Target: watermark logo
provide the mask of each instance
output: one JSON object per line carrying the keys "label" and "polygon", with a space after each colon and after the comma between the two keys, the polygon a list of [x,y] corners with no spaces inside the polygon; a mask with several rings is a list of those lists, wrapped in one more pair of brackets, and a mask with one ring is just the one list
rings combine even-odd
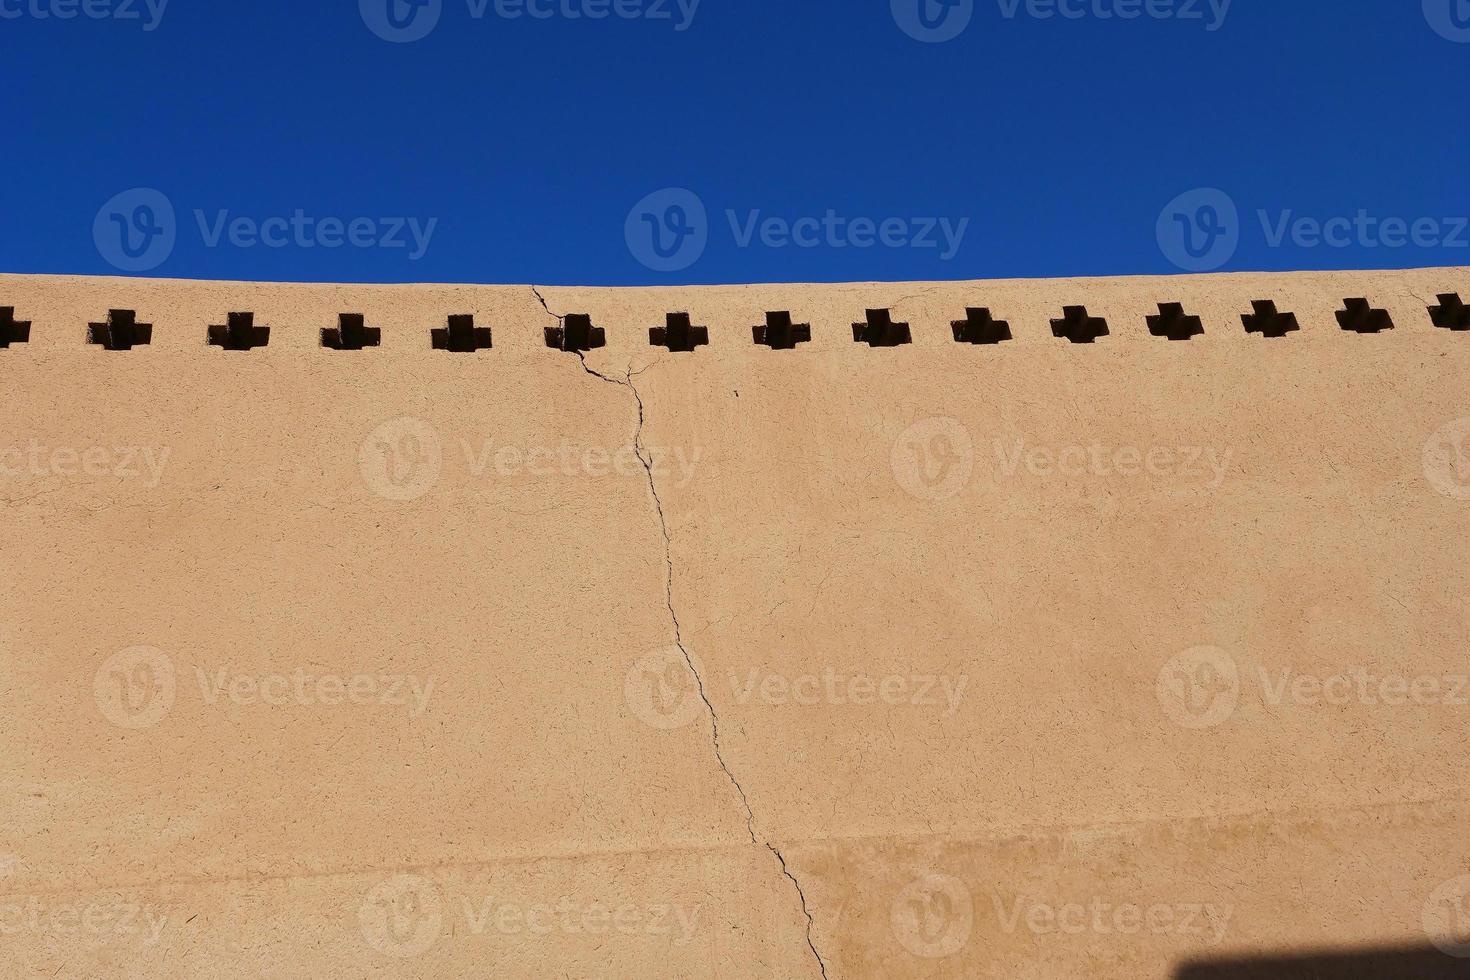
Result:
{"label": "watermark logo", "polygon": [[1408,218],[1376,215],[1360,207],[1353,215],[1339,215],[1322,218],[1297,214],[1293,209],[1284,209],[1274,214],[1258,208],[1257,215],[1266,245],[1273,249],[1284,247],[1287,243],[1299,249],[1334,248],[1391,249],[1414,248],[1470,248],[1470,217],[1458,216]]}
{"label": "watermark logo", "polygon": [[1237,663],[1225,650],[1211,646],[1201,646],[1187,650],[1171,659],[1159,672],[1156,683],[1156,697],[1166,716],[1178,726],[1189,729],[1209,729],[1221,725],[1233,715],[1240,698],[1240,675]]}
{"label": "watermark logo", "polygon": [[143,272],[155,269],[171,256],[177,240],[177,226],[174,208],[168,197],[158,190],[147,188],[136,188],[117,194],[102,206],[95,217],[93,232],[94,242],[102,258],[123,272]]}
{"label": "watermark logo", "polygon": [[1186,272],[1208,272],[1221,268],[1233,258],[1248,230],[1254,236],[1257,223],[1262,244],[1269,249],[1403,249],[1470,248],[1470,216],[1429,216],[1407,217],[1378,214],[1366,208],[1357,208],[1351,213],[1323,216],[1302,215],[1293,209],[1255,209],[1255,221],[1248,229],[1232,196],[1217,188],[1203,188],[1181,194],[1161,211],[1156,226],[1157,242],[1165,258]]}
{"label": "watermark logo", "polygon": [[974,912],[972,895],[964,882],[955,877],[931,872],[908,884],[893,900],[890,910],[892,934],[909,953],[925,959],[937,959],[954,955],[967,944],[974,926]]}
{"label": "watermark logo", "polygon": [[960,494],[968,484],[974,467],[975,457],[973,443],[968,429],[958,420],[947,417],[933,417],[916,422],[899,435],[891,448],[890,461],[894,477],[903,490],[917,499],[934,502],[951,499]]}
{"label": "watermark logo", "polygon": [[758,242],[764,248],[835,249],[904,248],[937,250],[939,261],[948,262],[958,255],[970,223],[970,218],[888,216],[883,218],[845,216],[830,208],[821,216],[811,215],[788,218],[763,214],[759,209],[749,210],[743,215],[733,209],[726,209],[725,216],[735,245],[743,250]]}
{"label": "watermark logo", "polygon": [[360,13],[365,24],[379,38],[392,43],[410,43],[423,39],[435,29],[442,15],[443,0],[359,0]]}
{"label": "watermark logo", "polygon": [[1247,690],[1267,710],[1358,706],[1374,709],[1404,708],[1433,709],[1470,707],[1470,674],[1409,674],[1382,672],[1370,665],[1350,665],[1330,674],[1299,672],[1292,667],[1270,668],[1256,664],[1249,672],[1242,671],[1232,656],[1215,647],[1198,647],[1173,658],[1160,672],[1157,681],[1158,700],[1170,719],[1182,727],[1196,729],[1217,727],[1232,716]]}
{"label": "watermark logo", "polygon": [[173,707],[176,693],[176,676],[173,662],[165,653],[153,647],[137,646],[114,653],[100,666],[94,677],[94,697],[101,712],[108,721],[124,729],[141,730],[154,727],[166,717]]}
{"label": "watermark logo", "polygon": [[1022,471],[1039,478],[1157,479],[1216,491],[1223,483],[1231,466],[1233,451],[1203,446],[1117,446],[1095,442],[1087,445],[1035,446],[1022,437],[1009,442],[994,439],[993,448],[999,473],[1013,479]]}
{"label": "watermark logo", "polygon": [[1464,875],[1443,883],[1430,895],[1423,908],[1421,925],[1435,947],[1449,956],[1462,959],[1470,958],[1470,875]]}
{"label": "watermark logo", "polygon": [[437,483],[442,469],[443,455],[439,435],[429,423],[413,417],[401,417],[383,423],[364,439],[359,449],[359,467],[364,482],[373,493],[395,502],[410,502],[421,498]]}
{"label": "watermark logo", "polygon": [[625,240],[630,251],[637,260],[652,270],[660,272],[675,272],[689,268],[702,257],[709,241],[709,223],[705,205],[697,194],[684,188],[666,188],[648,195],[638,202],[628,214],[625,224]]}
{"label": "watermark logo", "polygon": [[[410,263],[425,257],[438,226],[438,218],[423,219],[413,216],[354,217],[314,216],[299,208],[288,213],[257,218],[217,208],[212,214],[195,207],[192,224],[203,248],[335,249],[339,248],[401,250]],[[157,189],[137,188],[118,194],[103,205],[94,219],[93,237],[100,256],[123,272],[145,272],[156,268],[169,258],[177,244],[181,230],[172,201]]]}
{"label": "watermark logo", "polygon": [[1449,423],[1434,433],[1426,443],[1423,453],[1423,469],[1429,484],[1439,493],[1458,500],[1470,500],[1470,416]]}
{"label": "watermark logo", "polygon": [[140,22],[143,32],[152,32],[159,27],[170,0],[73,0],[0,0],[0,20],[17,20],[28,17],[37,20],[72,20],[81,15],[91,20],[113,20],[121,22]]}
{"label": "watermark logo", "polygon": [[1009,902],[999,894],[991,894],[991,903],[1003,933],[1014,934],[1023,928],[1036,937],[1096,935],[1196,937],[1216,947],[1223,942],[1235,911],[1232,904],[1185,902],[1121,902],[1102,896],[1066,901],[1036,901],[1020,896]]}
{"label": "watermark logo", "polygon": [[1075,21],[1090,19],[1101,21],[1150,19],[1155,20],[1171,20],[1183,23],[1196,22],[1203,24],[1206,32],[1216,32],[1224,26],[1233,0],[1149,0],[1145,3],[1140,0],[998,0],[1002,15],[1006,20],[1013,20],[1023,12],[1034,20],[1050,20],[1056,18]]}
{"label": "watermark logo", "polygon": [[686,448],[628,444],[612,449],[594,446],[580,446],[565,442],[556,447],[538,446],[496,445],[493,439],[483,439],[478,444],[462,437],[459,441],[468,474],[478,479],[492,475],[498,478],[602,478],[613,476],[644,480],[651,473],[660,486],[667,482],[682,488],[693,479],[703,453],[702,447]]}
{"label": "watermark logo", "polygon": [[228,209],[217,210],[212,217],[200,208],[192,211],[203,246],[213,249],[225,244],[237,249],[249,249],[262,246],[272,249],[336,249],[341,248],[403,250],[408,261],[416,262],[426,255],[438,225],[438,218],[421,219],[411,216],[372,217],[360,216],[350,218],[313,216],[298,208],[289,215],[268,216],[262,219],[244,215],[232,216]]}
{"label": "watermark logo", "polygon": [[675,646],[655,651],[634,664],[625,676],[624,691],[625,702],[632,713],[641,721],[653,728],[666,731],[684,727],[694,722],[702,713],[702,700],[699,695],[699,681],[682,650]]}
{"label": "watermark logo", "polygon": [[[537,20],[599,21],[615,18],[626,21],[669,22],[677,33],[687,31],[692,25],[701,0],[465,0],[466,13],[471,22],[483,21],[492,14],[499,20],[514,21],[524,19]],[[394,43],[411,43],[427,37],[439,24],[443,11],[443,0],[359,0],[360,15],[370,31],[384,40]]]}
{"label": "watermark logo", "polygon": [[62,942],[75,942],[77,937],[86,937],[89,943],[105,945],[115,942],[135,942],[145,947],[157,946],[169,918],[169,911],[119,895],[111,895],[82,902],[57,902],[55,896],[29,895],[22,901],[0,902],[0,936],[8,937],[27,933]]}
{"label": "watermark logo", "polygon": [[1166,258],[1183,270],[1193,272],[1206,272],[1220,269],[1232,259],[1240,243],[1241,227],[1238,209],[1233,199],[1224,191],[1214,188],[1202,188],[1183,193],[1166,205],[1159,215],[1156,230],[1158,244]]}
{"label": "watermark logo", "polygon": [[[758,247],[769,249],[908,249],[936,251],[939,261],[948,262],[958,255],[971,222],[969,217],[897,216],[846,216],[829,207],[820,215],[779,216],[767,214],[759,209],[726,209],[723,213],[733,247],[744,249]],[[631,209],[625,223],[625,240],[632,255],[648,268],[661,272],[681,271],[701,259],[714,232],[703,199],[687,189],[669,188],[647,196]]]}
{"label": "watermark logo", "polygon": [[955,39],[967,29],[974,15],[974,0],[891,0],[891,11],[896,24],[911,38],[924,43],[942,43]]}
{"label": "watermark logo", "polygon": [[863,672],[848,674],[829,666],[818,672],[790,675],[766,672],[753,668],[744,675],[729,674],[727,678],[735,701],[742,705],[757,702],[772,707],[799,706],[856,706],[885,705],[891,707],[921,707],[943,710],[945,718],[953,717],[958,710],[969,682],[969,675],[902,674],[874,675]]}
{"label": "watermark logo", "polygon": [[456,943],[471,937],[502,941],[510,937],[583,936],[649,940],[682,948],[696,941],[701,928],[702,907],[665,903],[609,905],[595,899],[588,901],[565,894],[553,900],[527,900],[492,894],[445,893],[423,875],[402,874],[380,883],[367,894],[358,912],[362,935],[372,948],[388,956],[406,959],[420,956],[441,939]]}
{"label": "watermark logo", "polygon": [[417,720],[426,711],[435,686],[435,679],[410,675],[360,672],[348,675],[308,673],[303,667],[292,673],[268,673],[261,675],[233,672],[227,668],[211,669],[195,666],[195,675],[203,703],[212,707],[224,701],[242,707],[262,705],[272,707],[295,706],[303,707],[372,706],[406,708],[409,718]]}
{"label": "watermark logo", "polygon": [[411,958],[421,955],[431,947],[438,938],[443,922],[440,894],[432,882],[421,876],[402,873],[379,884],[368,893],[359,910],[359,920],[363,936],[371,947],[383,954],[399,958]]}
{"label": "watermark logo", "polygon": [[476,901],[467,896],[462,897],[460,903],[468,934],[478,936],[492,933],[498,936],[543,936],[555,934],[654,938],[681,948],[694,942],[699,931],[702,907],[660,903],[644,905],[626,904],[614,907],[595,901],[584,903],[564,895],[555,903],[541,901],[528,903],[499,901],[492,895],[484,895]]}
{"label": "watermark logo", "polygon": [[150,489],[159,486],[172,452],[171,447],[133,446],[91,446],[85,447],[47,446],[32,438],[27,446],[16,445],[0,448],[0,478],[40,478],[55,477],[70,479],[82,477],[140,481]]}
{"label": "watermark logo", "polygon": [[1423,0],[1424,14],[1429,24],[1440,36],[1457,43],[1470,43],[1470,0]]}

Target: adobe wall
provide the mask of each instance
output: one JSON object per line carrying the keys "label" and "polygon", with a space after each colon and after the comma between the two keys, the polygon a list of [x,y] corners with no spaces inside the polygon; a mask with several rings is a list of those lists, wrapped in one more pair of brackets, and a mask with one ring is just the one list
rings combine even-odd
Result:
{"label": "adobe wall", "polygon": [[[509,286],[323,286],[4,276],[0,296],[30,337],[0,350],[1,645],[9,695],[0,719],[0,947],[20,975],[206,976],[1171,977],[1198,959],[1406,945],[1470,953],[1470,868],[1466,638],[1470,631],[1470,328],[1439,296],[1470,298],[1470,269],[1050,281],[616,289]],[[110,310],[131,310],[152,338],[127,352],[87,343]],[[434,350],[430,334],[458,314],[493,332],[488,350]],[[245,352],[208,345],[209,329],[246,310],[270,341]],[[580,355],[546,345],[567,314],[588,314],[607,342]],[[709,335],[692,353],[650,346],[649,332],[680,311]],[[320,338],[347,312],[382,332],[379,347],[329,351]],[[756,345],[751,329],[783,310],[812,337],[789,351]],[[910,344],[877,348],[853,340],[869,309],[909,326]],[[955,342],[968,307],[1007,322],[1012,340],[992,345]],[[1081,305],[1109,331],[1090,345],[1055,336],[1052,320]],[[1179,342],[1149,333],[1161,303],[1179,303],[1203,332]],[[1241,324],[1257,300],[1296,315],[1296,331],[1268,338]],[[1393,323],[1376,334],[1344,329],[1335,314],[1358,297]]]}

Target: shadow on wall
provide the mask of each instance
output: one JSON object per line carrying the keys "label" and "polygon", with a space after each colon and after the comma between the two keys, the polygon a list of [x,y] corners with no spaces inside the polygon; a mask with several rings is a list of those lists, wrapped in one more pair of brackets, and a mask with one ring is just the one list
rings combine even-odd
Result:
{"label": "shadow on wall", "polygon": [[1176,971],[1173,980],[1453,980],[1470,977],[1470,959],[1452,957],[1434,947],[1403,947],[1390,949],[1375,949],[1352,953],[1342,952],[1306,953],[1268,957],[1210,960],[1185,964]]}

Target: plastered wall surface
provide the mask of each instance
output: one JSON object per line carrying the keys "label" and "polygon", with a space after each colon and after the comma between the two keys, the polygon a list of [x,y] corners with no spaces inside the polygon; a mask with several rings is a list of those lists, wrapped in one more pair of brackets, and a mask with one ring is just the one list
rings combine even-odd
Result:
{"label": "plastered wall surface", "polygon": [[[1470,953],[1469,744],[1470,329],[1440,297],[1470,298],[1470,269],[1019,282],[639,289],[286,285],[0,276],[0,302],[30,334],[0,351],[5,410],[0,416],[0,639],[9,709],[0,714],[0,947],[12,976],[1170,978],[1199,960],[1406,945],[1433,950],[1440,975],[1459,975]],[[244,310],[270,329],[269,344],[240,352],[206,344],[209,328]],[[113,309],[152,325],[151,342],[122,352],[86,342]],[[429,332],[469,313],[494,345],[471,353],[432,349]],[[582,354],[547,347],[545,331],[586,313],[607,343]],[[911,344],[872,348],[852,336],[871,308],[909,325]],[[341,313],[361,313],[382,344],[353,352],[321,347]],[[788,351],[754,344],[751,329],[784,310],[812,336]],[[677,353],[649,343],[676,311],[708,331],[708,344]],[[999,345],[955,342],[968,308],[986,308],[1013,336]],[[1081,304],[1109,330],[1092,344],[1055,336],[1051,322]],[[1240,316],[1269,299],[1300,328],[1279,338],[1246,332]],[[1160,304],[1179,303],[1204,332],[1182,342],[1149,333]],[[1389,315],[1392,330],[1348,331],[1335,316],[1354,297]]]}

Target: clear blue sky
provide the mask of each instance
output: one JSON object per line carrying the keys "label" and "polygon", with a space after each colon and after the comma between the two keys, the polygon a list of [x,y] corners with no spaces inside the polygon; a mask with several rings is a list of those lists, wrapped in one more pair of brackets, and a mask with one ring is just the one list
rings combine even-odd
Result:
{"label": "clear blue sky", "polygon": [[319,281],[419,281],[607,284],[940,279],[1165,273],[1193,267],[1272,270],[1470,264],[1470,0],[1232,0],[1064,0],[172,0],[100,0],[0,0],[5,156],[0,271]]}

